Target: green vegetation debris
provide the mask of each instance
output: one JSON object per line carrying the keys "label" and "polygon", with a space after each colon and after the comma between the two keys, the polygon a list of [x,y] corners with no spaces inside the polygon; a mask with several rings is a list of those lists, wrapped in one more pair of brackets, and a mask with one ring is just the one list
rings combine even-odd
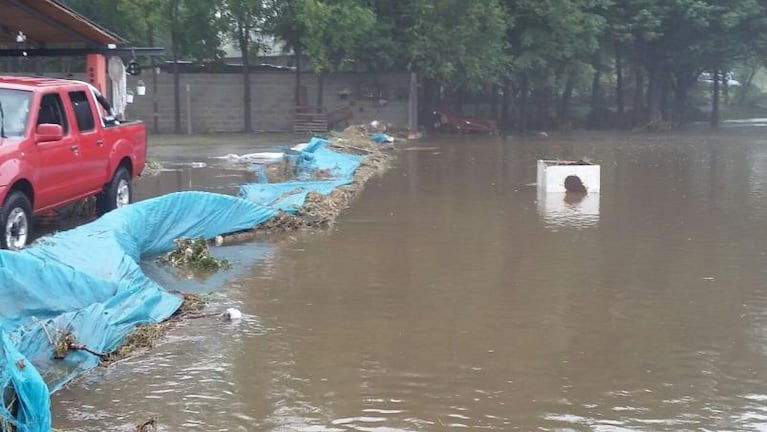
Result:
{"label": "green vegetation debris", "polygon": [[182,238],[174,240],[176,246],[175,249],[159,259],[160,262],[176,267],[211,272],[230,268],[231,264],[228,260],[214,257],[210,255],[208,242],[202,237],[194,239]]}

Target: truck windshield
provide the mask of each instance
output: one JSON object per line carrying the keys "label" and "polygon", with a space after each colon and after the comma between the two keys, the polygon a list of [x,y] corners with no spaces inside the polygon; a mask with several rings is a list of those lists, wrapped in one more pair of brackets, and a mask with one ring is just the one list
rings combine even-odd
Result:
{"label": "truck windshield", "polygon": [[16,137],[25,136],[29,118],[30,105],[33,95],[31,91],[4,89],[0,89],[0,102],[3,112],[3,128],[6,137]]}

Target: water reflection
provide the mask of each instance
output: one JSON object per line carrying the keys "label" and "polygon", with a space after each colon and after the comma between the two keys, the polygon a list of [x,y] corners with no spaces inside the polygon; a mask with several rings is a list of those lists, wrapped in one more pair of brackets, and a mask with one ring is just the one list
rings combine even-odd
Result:
{"label": "water reflection", "polygon": [[238,279],[247,271],[249,266],[268,259],[273,250],[271,245],[258,243],[228,245],[223,247],[210,247],[211,256],[228,260],[231,265],[230,268],[214,272],[196,271],[188,269],[178,268],[161,263],[155,257],[148,257],[141,264],[142,269],[146,275],[164,287],[171,287],[175,290],[186,293],[205,294],[216,290],[223,286],[229,281]]}
{"label": "water reflection", "polygon": [[555,228],[567,227],[578,228],[585,228],[593,226],[599,222],[600,200],[600,193],[565,192],[567,193],[546,192],[538,189],[537,198],[537,207],[539,215],[548,226]]}

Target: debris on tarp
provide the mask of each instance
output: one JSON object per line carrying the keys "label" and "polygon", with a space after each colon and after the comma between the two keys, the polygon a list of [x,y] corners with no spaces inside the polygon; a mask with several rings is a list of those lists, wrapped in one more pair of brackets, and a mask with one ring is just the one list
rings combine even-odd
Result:
{"label": "debris on tarp", "polygon": [[160,262],[176,267],[211,272],[230,268],[231,264],[228,260],[212,256],[210,253],[208,242],[205,238],[200,237],[195,239],[183,238],[174,239],[175,248],[163,256],[159,258]]}
{"label": "debris on tarp", "polygon": [[389,148],[372,141],[369,124],[349,127],[329,140],[314,138],[305,145],[293,147],[283,160],[266,166],[265,171],[286,173],[288,177],[284,181],[244,185],[241,189],[240,195],[249,200],[281,210],[276,217],[256,227],[254,231],[260,234],[277,233],[316,228],[326,228],[333,225],[337,217],[361,191],[368,179],[389,169],[389,161],[394,157]]}
{"label": "debris on tarp", "polygon": [[375,133],[371,135],[371,140],[375,142],[380,144],[387,143],[393,143],[395,139],[391,136],[384,133]]}
{"label": "debris on tarp", "polygon": [[168,319],[158,323],[151,323],[138,326],[134,331],[129,334],[119,348],[105,355],[101,356],[101,366],[107,366],[143,350],[152,348],[157,341],[177,322],[186,319],[207,316],[200,313],[206,306],[208,302],[203,296],[195,294],[184,293],[180,294],[184,300],[181,305]]}

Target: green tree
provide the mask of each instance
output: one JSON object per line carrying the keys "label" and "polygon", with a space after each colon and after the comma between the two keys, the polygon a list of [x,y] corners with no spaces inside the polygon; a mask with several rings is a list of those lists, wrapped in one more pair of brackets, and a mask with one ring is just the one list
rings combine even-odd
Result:
{"label": "green tree", "polygon": [[262,0],[223,0],[222,14],[227,24],[226,31],[230,37],[236,41],[241,53],[243,70],[243,103],[244,121],[243,128],[244,132],[252,132],[251,93],[250,70],[250,54],[257,55],[258,47],[254,42],[258,31],[261,29],[264,17],[265,7]]}
{"label": "green tree", "polygon": [[69,7],[103,27],[127,40],[132,43],[144,43],[145,39],[144,25],[143,21],[144,15],[141,11],[133,8],[125,8],[125,0],[104,2],[95,2],[91,0],[60,0],[61,3]]}
{"label": "green tree", "polygon": [[392,67],[419,74],[422,81],[424,98],[422,105],[425,111],[433,109],[437,102],[437,89],[441,86],[455,90],[459,94],[466,90],[472,91],[499,82],[508,63],[505,36],[509,21],[500,1],[491,0],[378,0],[373,3],[378,19],[373,36],[366,40],[367,63],[376,67]]}
{"label": "green tree", "polygon": [[301,45],[305,47],[311,62],[312,69],[319,77],[319,84],[317,100],[317,106],[322,108],[323,102],[324,74],[330,71],[337,70],[343,65],[356,61],[359,49],[363,44],[363,40],[368,36],[374,25],[376,20],[374,12],[360,0],[302,0],[298,5],[296,18],[300,23],[303,30]]}
{"label": "green tree", "polygon": [[[145,39],[143,43],[150,47],[156,46],[158,39],[162,40],[168,37],[161,30],[163,27],[163,16],[161,12],[167,8],[168,0],[121,0],[118,4],[118,11],[122,16],[135,17],[142,17],[135,24],[136,26],[134,31],[145,34]],[[158,77],[155,69],[157,62],[155,57],[150,57],[150,67],[153,103],[153,112],[152,129],[155,133],[159,133],[159,105],[157,93],[158,91]]]}
{"label": "green tree", "polygon": [[302,64],[304,49],[302,41],[306,32],[303,25],[297,18],[302,0],[266,0],[266,6],[265,10],[268,16],[264,24],[264,31],[280,39],[285,42],[285,49],[289,51],[292,50],[295,58],[295,89],[294,100],[297,107],[305,103],[301,99],[301,82]]}
{"label": "green tree", "polygon": [[218,12],[220,8],[216,1],[206,0],[169,0],[162,16],[170,31],[170,40],[173,65],[174,99],[174,133],[181,133],[180,98],[180,79],[179,60],[184,57],[191,58],[198,61],[218,59],[222,56],[221,45],[221,20]]}
{"label": "green tree", "polygon": [[547,102],[552,94],[557,94],[563,88],[563,98],[569,99],[572,90],[568,89],[568,81],[572,86],[575,75],[584,71],[583,64],[595,63],[594,54],[599,48],[600,36],[606,23],[603,14],[604,2],[597,0],[519,0],[507,2],[508,11],[514,23],[507,35],[510,48],[511,61],[510,66],[511,85],[516,89],[519,127],[522,131],[526,130],[531,116],[529,101],[530,96],[536,94],[542,101],[539,112],[540,123],[544,122],[549,115]]}

